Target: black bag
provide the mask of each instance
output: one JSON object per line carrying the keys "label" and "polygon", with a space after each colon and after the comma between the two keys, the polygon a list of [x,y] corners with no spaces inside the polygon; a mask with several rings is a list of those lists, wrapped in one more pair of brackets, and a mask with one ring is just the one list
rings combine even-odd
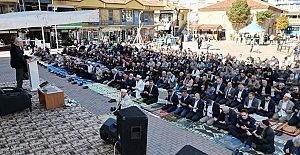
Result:
{"label": "black bag", "polygon": [[0,93],[0,116],[3,116],[9,114],[28,108],[32,111],[32,104],[31,100],[32,96],[25,90],[19,88],[9,87],[2,87]]}

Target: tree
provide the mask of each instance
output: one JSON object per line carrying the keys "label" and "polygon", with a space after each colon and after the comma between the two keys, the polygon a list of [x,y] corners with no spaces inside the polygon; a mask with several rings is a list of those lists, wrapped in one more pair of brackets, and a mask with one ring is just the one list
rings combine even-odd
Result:
{"label": "tree", "polygon": [[247,22],[249,18],[250,12],[251,7],[247,5],[247,0],[236,0],[232,5],[230,9],[231,10],[226,11],[226,16],[227,14],[228,19],[232,24],[235,31],[237,31],[246,25]]}
{"label": "tree", "polygon": [[279,31],[283,30],[287,28],[289,24],[289,21],[287,16],[282,16],[278,18],[277,19],[275,25],[276,26],[276,30],[280,30]]}
{"label": "tree", "polygon": [[275,14],[270,10],[266,10],[268,11],[261,11],[256,13],[256,22],[262,27],[264,27],[265,23],[269,20],[275,16]]}

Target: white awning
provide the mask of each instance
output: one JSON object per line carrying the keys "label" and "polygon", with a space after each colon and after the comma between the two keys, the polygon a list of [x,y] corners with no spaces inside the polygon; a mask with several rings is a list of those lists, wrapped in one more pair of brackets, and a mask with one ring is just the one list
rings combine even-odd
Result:
{"label": "white awning", "polygon": [[38,11],[18,12],[5,14],[1,14],[0,17],[1,24],[0,25],[0,30],[19,29],[23,28],[36,27],[48,26],[61,24],[65,24],[83,22],[99,22],[99,10],[85,10],[81,11],[59,12],[42,11]]}

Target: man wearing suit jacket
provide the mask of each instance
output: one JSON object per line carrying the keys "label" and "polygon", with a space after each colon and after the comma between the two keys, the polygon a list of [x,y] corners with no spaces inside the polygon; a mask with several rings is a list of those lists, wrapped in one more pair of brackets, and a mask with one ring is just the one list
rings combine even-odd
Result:
{"label": "man wearing suit jacket", "polygon": [[210,98],[213,100],[218,103],[219,103],[220,100],[224,98],[224,95],[221,93],[223,93],[226,86],[225,83],[224,84],[221,78],[218,78],[217,81],[216,85],[214,86],[215,88],[214,95]]}
{"label": "man wearing suit jacket", "polygon": [[168,97],[166,99],[166,105],[161,108],[163,110],[167,110],[168,113],[175,111],[177,108],[177,106],[179,102],[177,94],[174,94],[173,90],[171,89],[169,89],[168,92]]}
{"label": "man wearing suit jacket", "polygon": [[240,112],[242,109],[246,109],[247,110],[249,114],[251,114],[255,113],[258,108],[258,104],[259,104],[257,99],[255,98],[255,94],[252,92],[250,92],[247,98],[246,98],[244,103],[239,105],[238,107],[237,107]]}
{"label": "man wearing suit jacket", "polygon": [[202,100],[201,102],[200,95],[201,94],[197,93],[196,92],[195,97],[193,104],[190,104],[189,107],[191,109],[189,113],[186,116],[187,119],[191,119],[194,123],[195,122],[202,118],[203,116],[204,104]]}
{"label": "man wearing suit jacket", "polygon": [[224,104],[224,102],[226,106],[229,106],[234,100],[235,93],[235,89],[232,87],[232,83],[230,82],[229,81],[226,88],[225,86],[224,92],[221,93],[224,95],[224,98],[220,100],[220,104]]}
{"label": "man wearing suit jacket", "polygon": [[145,104],[149,105],[158,101],[158,98],[159,94],[158,89],[154,84],[153,80],[150,80],[149,83],[150,87],[149,85],[149,91],[147,92],[143,92],[148,95],[147,96],[147,97],[143,99],[143,103],[147,103]]}
{"label": "man wearing suit jacket", "polygon": [[286,93],[283,98],[284,99],[280,100],[277,108],[277,112],[275,112],[272,118],[272,119],[277,120],[281,123],[283,123],[289,121],[292,116],[292,115],[294,111],[293,112],[294,103],[291,101],[290,100],[291,95],[288,93]]}
{"label": "man wearing suit jacket", "polygon": [[292,117],[288,122],[288,125],[291,126],[296,126],[299,130],[300,128],[300,111],[299,113],[300,109],[300,101],[299,101],[295,103],[295,106],[294,104],[292,111],[293,109],[294,113]]}
{"label": "man wearing suit jacket", "polygon": [[260,99],[264,99],[264,98],[267,94],[271,94],[271,86],[268,85],[266,80],[262,80],[262,83],[259,88],[256,92],[256,98]]}
{"label": "man wearing suit jacket", "polygon": [[218,117],[220,114],[220,107],[218,103],[216,103],[213,101],[209,99],[206,102],[206,108],[205,106],[204,111],[206,114],[207,115],[200,119],[201,124],[202,123],[205,123],[206,121],[207,125],[212,125],[214,122],[214,117]]}
{"label": "man wearing suit jacket", "polygon": [[112,74],[111,74],[109,79],[112,79],[108,82],[108,86],[116,87],[114,86],[118,85],[117,79],[118,80],[119,78],[120,80],[119,75],[117,71],[117,69],[113,69],[112,72]]}
{"label": "man wearing suit jacket", "polygon": [[235,94],[235,98],[233,102],[228,106],[230,107],[235,107],[244,103],[245,99],[248,95],[248,93],[244,88],[244,86],[240,84],[239,86],[238,84],[238,88]]}
{"label": "man wearing suit jacket", "polygon": [[187,92],[187,90],[182,90],[181,92],[182,96],[179,102],[180,105],[179,106],[174,112],[175,115],[180,115],[181,117],[185,117],[188,113],[190,110],[189,105],[192,104],[193,104],[193,100],[189,95]]}
{"label": "man wearing suit jacket", "polygon": [[[269,121],[267,120],[263,120],[257,128],[255,133],[251,133],[250,131],[247,131],[247,135],[249,135],[249,136],[246,141],[245,147],[242,150],[242,151],[249,152],[251,147],[256,150],[259,151],[271,153],[275,152],[274,139],[275,136],[274,133],[273,129],[269,126]],[[252,143],[256,144],[257,145],[252,145]]]}
{"label": "man wearing suit jacket", "polygon": [[222,112],[218,117],[214,117],[214,126],[218,128],[223,129],[228,131],[230,126],[235,125],[236,125],[237,120],[237,116],[236,112],[232,109],[231,109],[227,106],[223,106],[222,108]]}
{"label": "man wearing suit jacket", "polygon": [[283,150],[285,154],[286,155],[296,155],[300,154],[300,138],[298,135],[296,138],[295,136],[292,140],[288,140],[284,146]]}
{"label": "man wearing suit jacket", "polygon": [[15,40],[13,44],[11,46],[10,53],[11,57],[10,62],[12,68],[15,68],[16,72],[16,76],[17,86],[18,88],[22,88],[23,81],[24,77],[24,70],[26,67],[27,62],[23,54],[23,51],[21,49],[22,43],[22,39],[18,37],[19,38],[15,38]]}
{"label": "man wearing suit jacket", "polygon": [[268,93],[266,96],[265,94],[265,99],[261,102],[260,107],[256,110],[256,114],[258,114],[258,115],[270,118],[274,115],[275,111],[275,102],[272,100],[270,95]]}

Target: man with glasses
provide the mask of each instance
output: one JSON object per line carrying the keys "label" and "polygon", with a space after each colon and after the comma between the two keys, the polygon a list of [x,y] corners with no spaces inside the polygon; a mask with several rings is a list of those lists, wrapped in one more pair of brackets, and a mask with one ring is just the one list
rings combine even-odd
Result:
{"label": "man with glasses", "polygon": [[271,98],[270,94],[266,94],[264,99],[261,103],[259,108],[257,109],[256,114],[258,114],[258,115],[270,118],[274,115],[275,111],[275,103]]}
{"label": "man with glasses", "polygon": [[244,142],[245,138],[247,138],[248,137],[247,132],[248,131],[252,133],[255,129],[256,128],[255,124],[256,120],[250,116],[249,115],[246,109],[243,109],[237,119],[237,122],[235,126],[230,126],[229,129],[233,136],[240,140],[242,142]]}
{"label": "man with glasses", "polygon": [[293,92],[291,94],[291,101],[295,103],[299,100],[300,96],[299,89],[296,85],[294,88],[293,86]]}
{"label": "man with glasses", "polygon": [[255,113],[258,107],[258,103],[259,104],[257,99],[255,98],[255,94],[252,92],[250,92],[247,98],[246,98],[244,103],[237,106],[238,110],[241,111],[242,109],[246,109],[247,110],[249,114],[251,114]]}
{"label": "man with glasses", "polygon": [[292,117],[294,104],[291,100],[290,102],[290,98],[292,96],[288,93],[286,93],[283,98],[279,103],[277,109],[279,110],[273,115],[273,119],[276,120],[277,120],[281,123],[287,122]]}

